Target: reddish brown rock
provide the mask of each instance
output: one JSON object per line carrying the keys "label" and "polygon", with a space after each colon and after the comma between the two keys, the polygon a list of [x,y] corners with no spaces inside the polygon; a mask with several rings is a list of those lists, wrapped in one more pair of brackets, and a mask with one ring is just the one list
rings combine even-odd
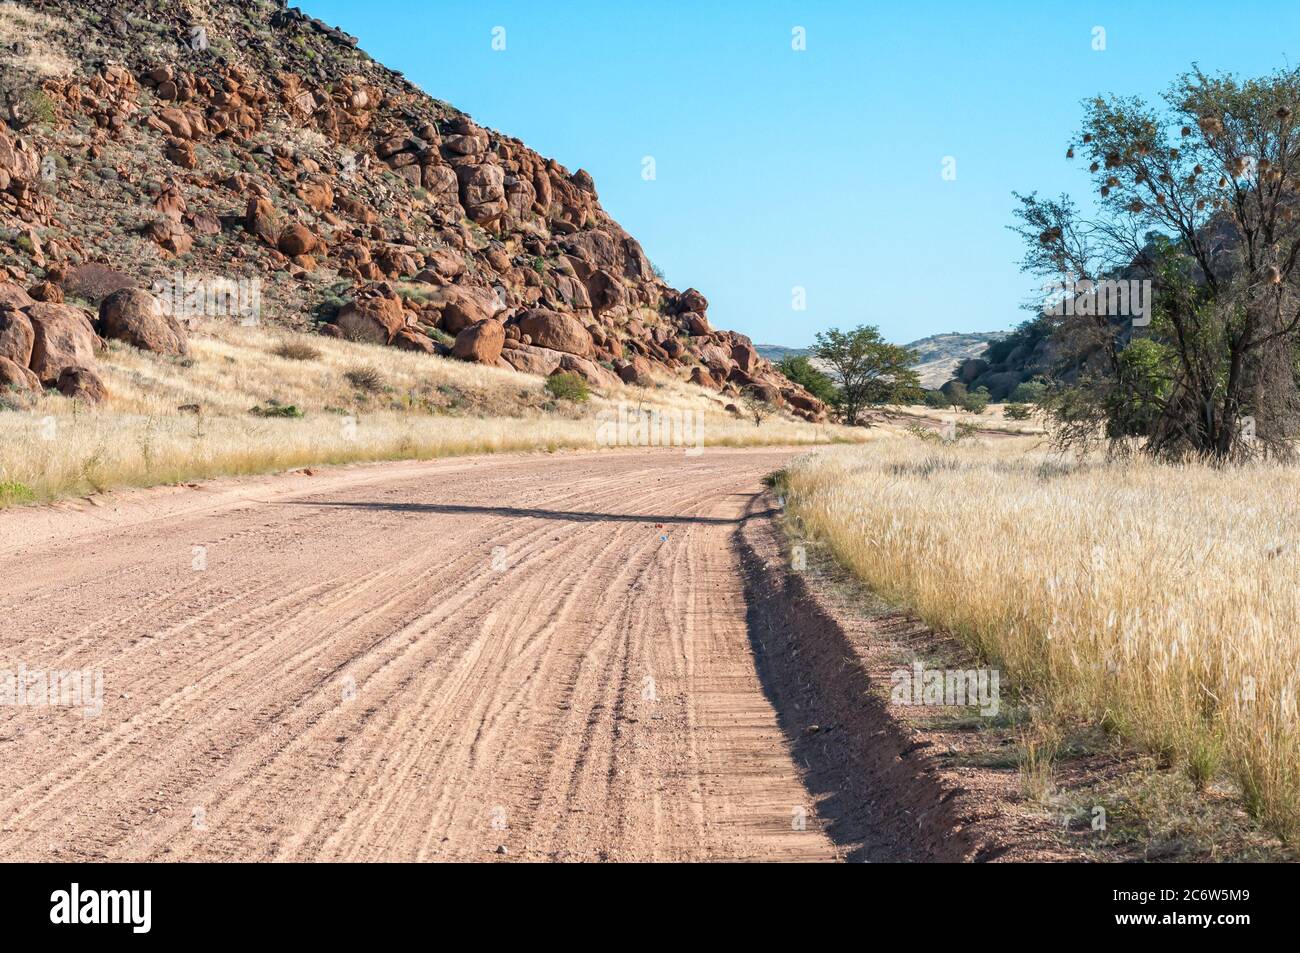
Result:
{"label": "reddish brown rock", "polygon": [[181,356],[188,354],[188,340],[186,332],[173,316],[165,313],[154,296],[143,290],[133,288],[116,291],[102,302],[99,310],[98,329],[101,337],[123,341],[143,350],[161,354]]}
{"label": "reddish brown rock", "polygon": [[532,342],[538,346],[566,352],[582,357],[590,356],[593,351],[593,343],[590,335],[580,322],[568,315],[545,309],[534,309],[523,313],[518,322],[521,332],[531,337]]}
{"label": "reddish brown rock", "polygon": [[623,382],[631,384],[645,385],[651,383],[651,368],[649,363],[645,358],[637,356],[618,367],[618,373]]}
{"label": "reddish brown rock", "polygon": [[495,364],[502,355],[505,333],[502,323],[492,319],[486,319],[477,322],[461,331],[457,336],[453,348],[454,356],[463,360],[484,364]]}
{"label": "reddish brown rock", "polygon": [[405,317],[400,297],[380,291],[360,294],[340,310],[335,322],[348,340],[388,345],[405,325]]}
{"label": "reddish brown rock", "polygon": [[30,369],[13,361],[6,357],[0,355],[0,392],[9,389],[21,391],[41,391],[40,381]]}
{"label": "reddish brown rock", "polygon": [[26,368],[30,365],[34,342],[34,330],[28,317],[23,311],[0,304],[0,356]]}
{"label": "reddish brown rock", "polygon": [[403,328],[393,337],[392,346],[404,350],[431,355],[438,353],[435,345],[428,336],[410,328]]}
{"label": "reddish brown rock", "polygon": [[748,375],[753,373],[759,363],[759,355],[751,344],[739,343],[732,346],[731,357],[741,371]]}
{"label": "reddish brown rock", "polygon": [[32,300],[53,303],[64,303],[64,294],[61,288],[51,281],[42,281],[27,290]]}
{"label": "reddish brown rock", "polygon": [[90,320],[86,313],[72,306],[37,302],[25,310],[34,332],[32,355],[29,366],[44,385],[56,385],[60,374],[66,367],[93,367],[97,338]]}
{"label": "reddish brown rock", "polygon": [[20,286],[12,283],[0,281],[0,307],[7,306],[22,309],[32,304],[34,299]]}
{"label": "reddish brown rock", "polygon": [[318,237],[304,225],[295,223],[282,230],[277,241],[277,247],[280,252],[290,257],[309,255],[316,251],[320,245]]}
{"label": "reddish brown rock", "polygon": [[88,368],[79,366],[72,366],[63,368],[57,379],[57,388],[64,396],[94,404],[104,403],[108,396],[107,387],[96,373]]}

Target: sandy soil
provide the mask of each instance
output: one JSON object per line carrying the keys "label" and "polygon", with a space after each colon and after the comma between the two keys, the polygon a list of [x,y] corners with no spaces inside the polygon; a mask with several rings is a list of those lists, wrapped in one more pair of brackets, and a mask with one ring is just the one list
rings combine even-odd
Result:
{"label": "sandy soil", "polygon": [[164,859],[828,860],[845,853],[827,834],[755,665],[734,535],[764,476],[793,452],[711,450],[693,458],[675,451],[519,456],[362,467],[144,491],[0,514],[0,671],[103,670],[103,709],[95,718],[74,707],[0,706],[0,854],[11,860]]}

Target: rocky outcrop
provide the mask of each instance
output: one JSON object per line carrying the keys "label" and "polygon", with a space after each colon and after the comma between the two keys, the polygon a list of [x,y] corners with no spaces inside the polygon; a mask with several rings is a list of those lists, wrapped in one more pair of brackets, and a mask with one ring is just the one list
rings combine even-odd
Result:
{"label": "rocky outcrop", "polygon": [[123,341],[143,350],[161,354],[180,356],[188,354],[188,335],[172,315],[164,313],[154,296],[142,290],[131,288],[114,292],[102,302],[99,310],[98,331],[103,338]]}
{"label": "rocky outcrop", "polygon": [[578,320],[568,315],[545,309],[536,309],[525,312],[517,321],[520,331],[531,338],[534,345],[583,357],[591,355],[594,347],[591,335]]}
{"label": "rocky outcrop", "polygon": [[56,383],[58,391],[67,397],[92,404],[102,404],[108,397],[108,392],[104,383],[94,371],[80,366],[65,367],[60,373]]}
{"label": "rocky outcrop", "polygon": [[504,327],[501,323],[490,318],[481,320],[466,328],[457,335],[453,348],[453,354],[458,358],[483,364],[495,365],[501,356],[505,337]]}
{"label": "rocky outcrop", "polygon": [[[70,378],[66,387],[76,391],[76,395],[93,403],[101,403],[107,396],[107,390],[94,372],[96,350],[101,343],[92,325],[90,313],[80,308],[53,300],[33,300],[20,286],[0,281],[0,388],[23,392],[40,392],[44,386],[66,389],[61,379],[70,368],[83,372]],[[59,298],[59,294],[39,289],[42,298]]]}
{"label": "rocky outcrop", "polygon": [[[34,344],[34,332],[30,320],[23,311],[0,304],[0,356],[7,359],[24,368],[29,368]],[[0,284],[0,292],[6,286]]]}
{"label": "rocky outcrop", "polygon": [[[694,288],[679,292],[664,282],[637,241],[607,214],[588,172],[568,169],[428,95],[358,50],[354,38],[279,4],[226,4],[204,7],[207,35],[221,38],[220,52],[198,56],[186,41],[195,13],[178,0],[151,3],[148,35],[129,28],[114,0],[41,0],[41,8],[67,25],[56,41],[74,68],[71,74],[27,77],[31,93],[48,106],[43,121],[0,133],[0,225],[18,238],[0,245],[0,274],[28,287],[51,282],[67,296],[97,303],[125,286],[148,288],[177,272],[261,282],[262,321],[302,328],[315,324],[336,336],[436,355],[435,330],[455,338],[477,327],[452,354],[542,375],[570,365],[602,387],[657,378],[686,380],[733,397],[746,387],[785,396],[794,386],[754,353],[748,338],[714,328],[706,296]],[[106,334],[170,354],[178,349],[151,321],[149,333],[103,325]],[[133,221],[152,253],[136,254],[104,221]],[[782,399],[797,412],[814,418],[825,412],[815,401]],[[74,289],[97,284],[93,298]]]}
{"label": "rocky outcrop", "polygon": [[0,356],[0,392],[9,389],[20,391],[39,391],[41,387],[40,381],[28,367],[19,364],[5,357]]}
{"label": "rocky outcrop", "polygon": [[70,367],[90,368],[94,366],[97,338],[88,313],[73,306],[38,302],[24,309],[33,331],[33,348],[29,366],[44,385],[55,386],[62,371]]}
{"label": "rocky outcrop", "polygon": [[386,285],[367,288],[344,306],[338,315],[335,324],[347,339],[366,343],[389,344],[405,324],[405,315],[401,301]]}

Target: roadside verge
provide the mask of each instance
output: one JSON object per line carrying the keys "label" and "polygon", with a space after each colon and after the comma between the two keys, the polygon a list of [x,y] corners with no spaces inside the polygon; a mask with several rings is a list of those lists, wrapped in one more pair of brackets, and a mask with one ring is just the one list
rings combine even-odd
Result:
{"label": "roadside verge", "polygon": [[848,591],[829,565],[794,572],[779,519],[779,501],[768,491],[754,498],[734,537],[745,579],[750,634],[759,674],[829,834],[855,861],[1056,861],[1085,859],[1057,836],[1047,815],[1031,809],[1020,792],[1021,773],[1011,755],[991,759],[984,748],[1006,746],[1005,731],[986,738],[962,712],[945,710],[940,719],[890,702],[891,678],[905,656],[934,659],[952,655],[956,645],[901,612],[862,610],[860,591]]}

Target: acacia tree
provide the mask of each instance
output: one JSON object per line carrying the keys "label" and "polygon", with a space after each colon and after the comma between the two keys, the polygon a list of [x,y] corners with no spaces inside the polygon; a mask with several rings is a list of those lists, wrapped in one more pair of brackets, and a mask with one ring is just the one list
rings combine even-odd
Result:
{"label": "acacia tree", "polygon": [[911,367],[918,359],[915,352],[885,341],[876,327],[860,326],[848,333],[835,328],[817,334],[813,352],[831,367],[840,387],[834,401],[844,423],[851,426],[857,425],[864,409],[870,406],[909,402],[920,398],[919,376]]}
{"label": "acacia tree", "polygon": [[1084,219],[1067,196],[1054,201],[1021,195],[1015,228],[1027,242],[1025,270],[1067,282],[1140,277],[1153,281],[1155,305],[1149,326],[1138,328],[1099,307],[1053,318],[1058,346],[1073,362],[1077,383],[1059,394],[1053,409],[1062,443],[1086,442],[1102,432],[1114,441],[1136,437],[1148,452],[1167,458],[1198,456],[1221,461],[1265,451],[1290,456],[1300,414],[1294,360],[1300,339],[1300,196],[1300,69],[1247,80],[1194,70],[1174,82],[1159,109],[1134,98],[1096,98],[1088,104],[1082,131],[1067,155],[1082,151],[1097,190],[1099,215]]}

